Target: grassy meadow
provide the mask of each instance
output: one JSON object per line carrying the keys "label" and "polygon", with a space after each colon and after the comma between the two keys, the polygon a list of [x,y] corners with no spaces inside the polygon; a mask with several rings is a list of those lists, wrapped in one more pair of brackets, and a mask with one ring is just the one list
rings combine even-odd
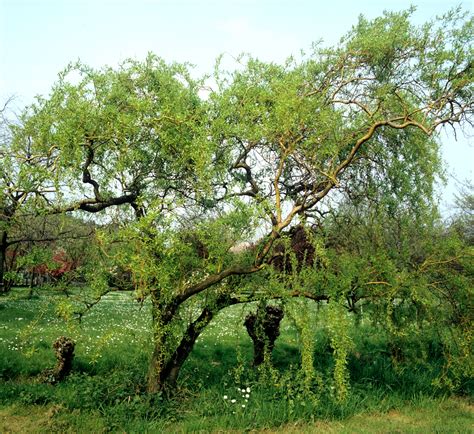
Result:
{"label": "grassy meadow", "polygon": [[[274,352],[274,369],[263,368],[259,370],[252,368],[252,344],[242,323],[250,307],[234,306],[221,312],[201,336],[181,373],[178,390],[173,397],[157,396],[151,398],[145,394],[147,363],[151,348],[150,307],[135,302],[129,293],[111,293],[78,323],[73,321],[66,322],[58,317],[64,295],[38,292],[31,298],[26,297],[28,291],[17,289],[0,299],[0,432],[247,432],[321,432],[338,433],[369,432],[466,433],[474,431],[474,412],[471,383],[465,383],[458,397],[432,385],[440,369],[439,352],[435,345],[425,361],[408,365],[393,363],[383,331],[363,319],[352,323],[349,333],[355,344],[349,358],[351,384],[349,397],[341,403],[335,395],[332,378],[333,362],[330,344],[324,325],[325,309],[312,309],[314,339],[315,391],[309,398],[302,385],[298,329],[289,309],[283,321]],[[65,381],[54,386],[42,383],[37,378],[44,369],[54,366],[55,360],[51,345],[62,334],[74,338],[76,345],[73,372]]]}

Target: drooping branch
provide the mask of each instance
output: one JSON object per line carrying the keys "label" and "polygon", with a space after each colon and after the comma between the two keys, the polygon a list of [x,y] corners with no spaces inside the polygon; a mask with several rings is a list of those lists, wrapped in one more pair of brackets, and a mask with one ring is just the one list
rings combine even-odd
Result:
{"label": "drooping branch", "polygon": [[[311,209],[325,197],[337,184],[338,176],[346,170],[351,165],[362,146],[372,138],[377,130],[386,126],[396,129],[404,129],[410,127],[415,127],[421,129],[426,135],[431,135],[435,127],[429,128],[421,123],[413,120],[400,117],[396,117],[389,120],[378,121],[372,124],[364,135],[357,140],[349,152],[346,158],[337,166],[319,191],[313,191],[313,194],[308,197],[312,199],[305,202],[302,207],[302,211],[306,211]],[[321,186],[318,183],[316,187]]]}

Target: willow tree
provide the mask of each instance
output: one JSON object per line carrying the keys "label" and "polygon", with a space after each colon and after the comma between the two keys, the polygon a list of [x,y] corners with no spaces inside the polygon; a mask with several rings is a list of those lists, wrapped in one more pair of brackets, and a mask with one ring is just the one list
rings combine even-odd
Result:
{"label": "willow tree", "polygon": [[[25,271],[36,263],[50,261],[52,255],[48,248],[65,240],[71,244],[78,244],[72,240],[85,239],[91,233],[82,222],[58,213],[58,209],[52,209],[48,200],[58,190],[55,182],[56,170],[55,160],[35,148],[30,140],[19,140],[18,134],[23,134],[24,125],[11,122],[7,119],[3,119],[4,130],[0,142],[0,293],[9,291],[12,286],[19,283],[24,284],[24,278],[17,273],[21,267]],[[40,243],[42,248],[34,249]],[[22,266],[18,267],[21,261]]]}
{"label": "willow tree", "polygon": [[[364,194],[384,184],[375,182],[382,166],[390,172],[391,191],[413,191],[413,199],[429,207],[430,184],[439,167],[436,131],[443,126],[469,122],[473,104],[472,21],[456,11],[418,28],[410,24],[411,12],[389,13],[372,21],[362,18],[335,48],[316,48],[308,58],[279,65],[248,59],[238,71],[216,73],[217,87],[204,102],[197,97],[198,87],[182,69],[148,59],[145,65],[132,62],[118,70],[93,71],[82,69],[83,79],[77,86],[61,80],[50,97],[33,110],[27,135],[52,152],[70,193],[62,195],[62,203],[75,194],[81,180],[89,188],[90,198],[76,203],[76,208],[91,212],[127,202],[136,210],[136,220],[123,219],[123,228],[113,236],[123,247],[113,252],[114,260],[131,271],[139,297],[150,297],[152,308],[154,347],[149,369],[148,390],[152,393],[174,383],[196,340],[218,310],[250,298],[269,299],[275,295],[269,287],[255,291],[244,277],[263,274],[281,254],[274,243],[292,226],[311,215],[322,218],[328,201],[342,191]],[[300,292],[288,287],[287,296],[303,295],[318,300],[318,287]],[[251,240],[256,248],[239,252],[238,245]],[[56,209],[74,210],[63,204]],[[111,257],[103,237],[104,251]]]}
{"label": "willow tree", "polygon": [[[389,14],[370,22],[364,19],[333,49],[316,49],[308,59],[298,63],[290,61],[286,65],[267,64],[250,58],[243,68],[235,72],[218,74],[216,78],[219,88],[210,95],[210,136],[215,143],[215,163],[228,167],[227,171],[217,173],[213,181],[214,193],[206,202],[208,218],[194,227],[199,239],[188,238],[163,225],[160,234],[168,233],[157,246],[156,236],[148,237],[143,229],[135,240],[142,255],[135,269],[145,291],[150,291],[154,300],[155,348],[150,369],[149,391],[158,390],[168,381],[174,381],[196,338],[218,309],[230,304],[248,300],[249,288],[233,277],[254,274],[269,268],[279,254],[273,247],[286,230],[302,218],[325,210],[325,202],[342,190],[369,194],[372,188],[385,188],[387,202],[403,198],[426,208],[431,204],[432,182],[439,169],[439,159],[436,129],[446,124],[453,125],[469,120],[472,110],[472,68],[469,43],[472,39],[472,20],[464,20],[455,12],[417,29],[409,23],[410,12]],[[254,241],[255,251],[233,256],[231,246],[245,240],[240,233]],[[260,287],[251,297],[270,298],[276,294]],[[184,326],[186,306],[200,307],[188,320]],[[319,299],[318,289],[313,287],[314,292],[303,292],[311,298]],[[389,187],[376,177],[386,173]],[[157,249],[162,252],[159,263],[154,257]],[[287,295],[300,295],[290,288]],[[151,219],[155,229],[158,220]]]}

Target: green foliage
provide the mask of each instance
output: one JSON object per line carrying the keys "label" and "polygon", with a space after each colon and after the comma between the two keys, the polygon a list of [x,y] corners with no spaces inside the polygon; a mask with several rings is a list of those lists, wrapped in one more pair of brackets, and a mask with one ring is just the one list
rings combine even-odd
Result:
{"label": "green foliage", "polygon": [[30,109],[25,122],[24,135],[33,139],[36,147],[48,153],[48,157],[57,159],[58,178],[64,172],[71,181],[75,181],[82,173],[83,156],[89,146],[94,150],[94,172],[106,186],[120,173],[123,187],[134,188],[145,186],[163,188],[163,178],[177,171],[193,167],[200,171],[207,163],[206,154],[192,145],[194,137],[203,123],[201,119],[202,103],[196,94],[200,84],[191,79],[184,65],[167,65],[155,56],[149,55],[145,62],[126,61],[116,70],[109,68],[94,70],[80,63],[70,65],[59,75],[59,79],[48,99],[40,99]]}

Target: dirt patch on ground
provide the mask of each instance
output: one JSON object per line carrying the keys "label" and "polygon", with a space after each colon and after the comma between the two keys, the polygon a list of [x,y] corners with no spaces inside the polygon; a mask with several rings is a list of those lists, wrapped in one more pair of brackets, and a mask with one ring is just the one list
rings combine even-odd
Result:
{"label": "dirt patch on ground", "polygon": [[44,407],[29,407],[27,412],[23,409],[19,409],[14,406],[4,408],[0,408],[0,433],[31,433],[41,431],[41,427],[45,427],[48,425],[50,418],[49,410]]}

